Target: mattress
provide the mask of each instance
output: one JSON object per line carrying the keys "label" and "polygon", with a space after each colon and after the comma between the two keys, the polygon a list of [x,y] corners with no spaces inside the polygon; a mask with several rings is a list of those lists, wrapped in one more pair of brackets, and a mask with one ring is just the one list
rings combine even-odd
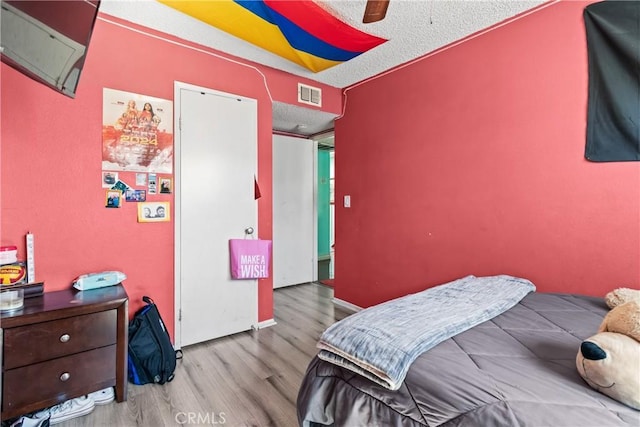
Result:
{"label": "mattress", "polygon": [[565,294],[531,293],[506,312],[444,341],[421,355],[413,362],[400,388],[392,391],[353,372],[315,357],[311,361],[302,382],[297,399],[298,420],[301,426],[333,425],[338,426],[493,426],[497,427],[530,426],[640,426],[640,413],[590,388],[578,374],[575,359],[582,340],[595,334],[608,309],[602,298]]}

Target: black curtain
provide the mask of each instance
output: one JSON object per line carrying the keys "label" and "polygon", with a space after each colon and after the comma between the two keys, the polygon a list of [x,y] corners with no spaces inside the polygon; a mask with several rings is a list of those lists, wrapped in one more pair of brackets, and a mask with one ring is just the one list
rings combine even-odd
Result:
{"label": "black curtain", "polygon": [[640,1],[605,1],[588,5],[584,11],[587,39],[589,70],[589,82],[586,151],[585,156],[588,160],[598,162],[621,161],[640,161]]}

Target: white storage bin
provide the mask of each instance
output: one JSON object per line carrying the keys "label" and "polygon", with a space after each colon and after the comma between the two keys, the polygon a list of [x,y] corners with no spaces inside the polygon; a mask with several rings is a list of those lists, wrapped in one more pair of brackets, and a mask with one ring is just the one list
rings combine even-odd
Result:
{"label": "white storage bin", "polygon": [[13,263],[17,262],[17,246],[0,246],[0,264],[6,264]]}

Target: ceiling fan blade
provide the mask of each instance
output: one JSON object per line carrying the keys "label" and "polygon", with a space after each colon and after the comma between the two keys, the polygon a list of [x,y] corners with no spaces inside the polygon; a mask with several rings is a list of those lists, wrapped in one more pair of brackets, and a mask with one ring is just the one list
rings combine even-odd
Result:
{"label": "ceiling fan blade", "polygon": [[381,20],[385,17],[387,9],[389,4],[389,0],[368,0],[367,2],[363,19],[362,23],[371,23],[376,22]]}

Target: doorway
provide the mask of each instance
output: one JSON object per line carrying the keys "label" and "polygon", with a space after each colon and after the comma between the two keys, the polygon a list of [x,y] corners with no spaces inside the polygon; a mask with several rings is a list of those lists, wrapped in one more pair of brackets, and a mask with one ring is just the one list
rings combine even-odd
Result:
{"label": "doorway", "polygon": [[332,132],[331,134],[318,140],[318,156],[317,181],[318,185],[317,198],[317,218],[318,242],[317,246],[318,256],[318,281],[329,286],[333,285],[335,261],[335,242],[334,238],[335,210],[334,198],[335,188],[335,161],[334,136]]}

